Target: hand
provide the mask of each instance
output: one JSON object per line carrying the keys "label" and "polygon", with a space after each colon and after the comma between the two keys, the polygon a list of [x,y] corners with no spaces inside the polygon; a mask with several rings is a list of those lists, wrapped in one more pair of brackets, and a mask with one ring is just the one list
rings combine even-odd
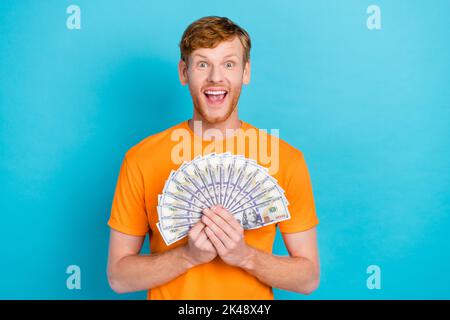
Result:
{"label": "hand", "polygon": [[217,252],[205,233],[205,225],[200,220],[189,230],[188,235],[188,242],[184,248],[185,257],[189,262],[191,267],[206,263],[212,260],[217,256]]}
{"label": "hand", "polygon": [[251,248],[244,242],[244,232],[242,227],[240,224],[230,212],[221,206],[215,206],[210,209],[205,209],[203,212],[204,214],[201,221],[206,225],[205,232],[208,237],[215,248],[218,254],[224,262],[230,265],[240,267],[244,267],[250,258],[251,252]]}

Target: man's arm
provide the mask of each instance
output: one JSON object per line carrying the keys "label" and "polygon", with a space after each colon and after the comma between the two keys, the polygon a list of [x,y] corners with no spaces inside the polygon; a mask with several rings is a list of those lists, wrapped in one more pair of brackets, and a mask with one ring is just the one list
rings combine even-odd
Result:
{"label": "man's arm", "polygon": [[316,239],[316,227],[306,231],[287,234],[283,234],[284,241],[289,253],[290,257],[276,256],[254,248],[250,247],[249,255],[248,259],[244,259],[245,263],[242,268],[263,282],[273,287],[305,294],[309,294],[316,290],[319,284],[320,273]]}
{"label": "man's arm", "polygon": [[160,254],[139,255],[145,237],[132,236],[124,234],[111,228],[109,254],[107,271],[109,284],[114,291],[118,293],[122,293],[146,290],[159,286],[168,282],[182,274],[192,267],[212,260],[217,254],[214,248],[207,238],[204,229],[204,224],[199,222],[188,232],[188,244],[178,247]]}
{"label": "man's arm", "polygon": [[202,220],[206,225],[205,231],[221,258],[228,264],[240,267],[256,277],[263,282],[273,287],[305,294],[311,293],[318,287],[319,281],[319,264],[316,235],[316,228],[302,232],[287,234],[282,234],[289,253],[290,257],[275,256],[247,245],[244,240],[243,229],[234,217],[225,209],[219,206],[215,208],[205,210]]}

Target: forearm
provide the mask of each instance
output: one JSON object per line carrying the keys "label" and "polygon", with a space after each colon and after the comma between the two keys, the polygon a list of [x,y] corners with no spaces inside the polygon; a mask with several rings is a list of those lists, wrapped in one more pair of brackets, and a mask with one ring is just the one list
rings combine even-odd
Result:
{"label": "forearm", "polygon": [[132,255],[124,257],[117,261],[114,266],[108,268],[108,277],[110,284],[114,291],[121,293],[147,290],[164,284],[184,273],[193,266],[185,257],[185,247],[183,246],[159,254],[141,255]]}
{"label": "forearm", "polygon": [[315,266],[309,259],[301,257],[280,256],[276,256],[254,248],[250,247],[249,254],[247,259],[243,263],[242,268],[259,279],[261,281],[273,287],[286,290],[307,294],[311,293],[317,288],[319,281],[319,273],[318,266]]}

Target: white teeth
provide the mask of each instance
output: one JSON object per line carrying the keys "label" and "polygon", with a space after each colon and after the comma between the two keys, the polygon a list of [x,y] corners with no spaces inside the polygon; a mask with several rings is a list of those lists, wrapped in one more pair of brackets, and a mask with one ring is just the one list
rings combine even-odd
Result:
{"label": "white teeth", "polygon": [[216,95],[221,95],[226,93],[226,91],[212,91],[208,90],[204,92],[207,94]]}

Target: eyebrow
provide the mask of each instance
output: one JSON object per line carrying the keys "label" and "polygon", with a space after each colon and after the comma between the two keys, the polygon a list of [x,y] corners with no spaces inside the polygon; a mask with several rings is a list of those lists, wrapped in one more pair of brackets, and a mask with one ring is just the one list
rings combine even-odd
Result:
{"label": "eyebrow", "polygon": [[[209,58],[205,56],[197,53],[198,54],[194,54],[193,58],[198,57],[205,58],[203,59],[207,59]],[[229,54],[224,57],[224,58],[233,57],[231,56],[239,57],[235,54]]]}
{"label": "eyebrow", "polygon": [[224,57],[224,58],[233,57],[231,56],[239,57],[235,54],[229,54]]}

